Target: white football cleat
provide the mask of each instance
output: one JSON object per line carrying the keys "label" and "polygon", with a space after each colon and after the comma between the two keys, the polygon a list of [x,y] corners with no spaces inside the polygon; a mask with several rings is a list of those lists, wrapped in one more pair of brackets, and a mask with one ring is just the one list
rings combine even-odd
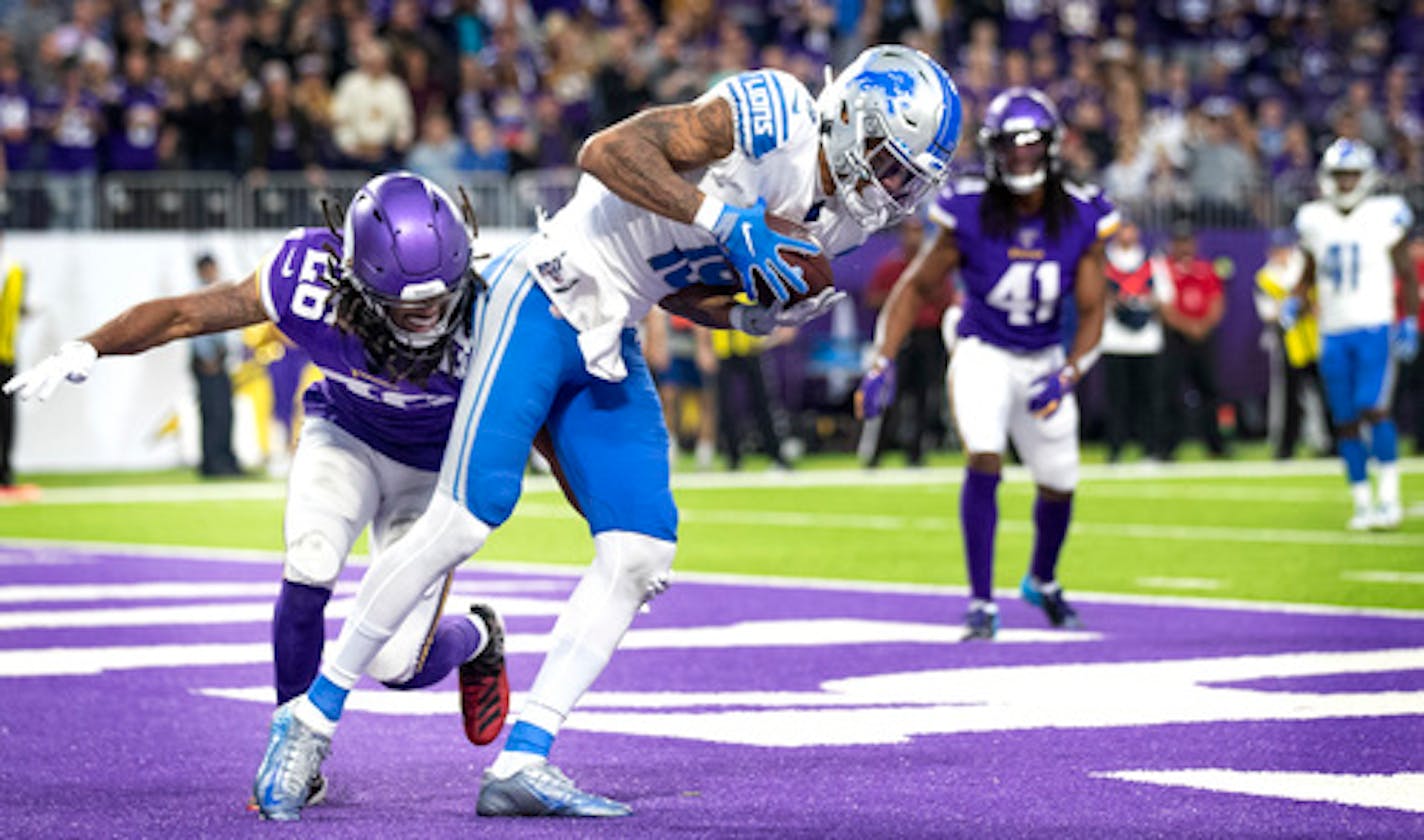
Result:
{"label": "white football cleat", "polygon": [[1376,528],[1377,517],[1376,512],[1372,509],[1366,509],[1362,510],[1357,510],[1347,523],[1347,530],[1358,532],[1368,531]]}
{"label": "white football cleat", "polygon": [[1373,513],[1373,528],[1380,530],[1395,530],[1399,528],[1403,519],[1403,507],[1398,503],[1389,504],[1379,503]]}

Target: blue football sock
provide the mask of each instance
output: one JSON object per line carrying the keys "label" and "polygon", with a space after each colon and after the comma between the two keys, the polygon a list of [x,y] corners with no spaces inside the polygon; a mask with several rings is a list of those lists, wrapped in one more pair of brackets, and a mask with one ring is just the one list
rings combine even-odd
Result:
{"label": "blue football sock", "polygon": [[504,751],[521,752],[547,757],[553,744],[554,738],[553,734],[535,725],[522,721],[518,721],[513,726],[504,747]]}
{"label": "blue football sock", "polygon": [[333,721],[339,721],[349,689],[343,688],[331,681],[324,675],[318,675],[307,692],[308,699],[329,719]]}
{"label": "blue football sock", "polygon": [[1367,452],[1363,441],[1357,437],[1342,437],[1338,443],[1338,451],[1347,468],[1347,476],[1351,484],[1356,484],[1367,481]]}
{"label": "blue football sock", "polygon": [[1398,437],[1396,425],[1393,420],[1384,420],[1372,425],[1371,432],[1371,454],[1377,462],[1383,464],[1396,462],[1398,458]]}

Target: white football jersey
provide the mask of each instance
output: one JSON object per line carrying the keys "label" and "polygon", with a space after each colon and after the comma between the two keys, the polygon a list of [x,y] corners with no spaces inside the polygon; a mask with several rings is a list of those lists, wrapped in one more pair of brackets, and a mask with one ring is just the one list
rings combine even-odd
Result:
{"label": "white football jersey", "polygon": [[[540,284],[568,320],[580,330],[586,356],[607,348],[621,328],[634,325],[662,298],[694,283],[741,287],[710,232],[642,209],[615,195],[597,179],[585,173],[569,203],[543,225],[528,259]],[[813,97],[802,83],[784,71],[766,70],[737,74],[718,83],[698,101],[720,96],[731,104],[736,140],[733,152],[700,172],[686,174],[706,193],[731,204],[747,206],[764,197],[768,212],[797,222],[808,228],[827,255],[840,254],[861,244],[868,234],[840,208],[835,196],[823,194],[819,166],[819,124]]]}
{"label": "white football jersey", "polygon": [[1350,213],[1343,213],[1328,201],[1316,200],[1303,205],[1297,212],[1295,226],[1301,245],[1314,258],[1320,329],[1324,335],[1393,323],[1395,316],[1395,274],[1390,252],[1407,233],[1413,222],[1412,212],[1398,195],[1368,196]]}

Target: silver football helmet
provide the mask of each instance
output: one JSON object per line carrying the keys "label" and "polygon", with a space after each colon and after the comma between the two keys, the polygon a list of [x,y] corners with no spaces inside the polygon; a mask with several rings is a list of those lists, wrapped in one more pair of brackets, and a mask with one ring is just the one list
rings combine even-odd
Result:
{"label": "silver football helmet", "polygon": [[849,215],[868,231],[882,229],[908,216],[945,181],[949,173],[949,163],[959,139],[962,110],[959,94],[948,74],[928,55],[904,46],[874,46],[861,53],[849,66],[828,82],[816,102],[821,126],[821,143],[838,196]]}
{"label": "silver football helmet", "polygon": [[[1361,202],[1375,188],[1378,178],[1375,155],[1371,147],[1361,141],[1344,138],[1338,138],[1323,153],[1319,168],[1318,183],[1322,196],[1342,210],[1349,211]],[[1357,179],[1349,189],[1341,189],[1337,177],[1357,174]]]}

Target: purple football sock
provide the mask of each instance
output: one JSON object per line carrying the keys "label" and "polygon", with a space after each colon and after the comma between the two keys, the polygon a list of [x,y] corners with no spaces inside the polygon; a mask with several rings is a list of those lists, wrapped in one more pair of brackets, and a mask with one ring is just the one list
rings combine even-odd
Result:
{"label": "purple football sock", "polygon": [[275,604],[272,626],[272,635],[277,703],[281,705],[306,691],[317,675],[325,638],[324,609],[332,594],[329,589],[284,580],[281,592]]}
{"label": "purple football sock", "polygon": [[968,468],[960,496],[960,517],[972,598],[991,601],[995,534],[997,523],[997,487],[1000,481],[999,473],[983,473]]}
{"label": "purple football sock", "polygon": [[1035,537],[1031,565],[1031,575],[1043,584],[1055,580],[1056,567],[1066,536],[1071,516],[1072,500],[1049,500],[1040,495],[1036,499],[1034,509]]}
{"label": "purple football sock", "polygon": [[400,690],[423,688],[438,682],[454,669],[473,657],[483,644],[483,638],[478,628],[464,616],[445,616],[439,622],[429,649],[421,666],[409,680],[399,684],[387,683],[387,687]]}

